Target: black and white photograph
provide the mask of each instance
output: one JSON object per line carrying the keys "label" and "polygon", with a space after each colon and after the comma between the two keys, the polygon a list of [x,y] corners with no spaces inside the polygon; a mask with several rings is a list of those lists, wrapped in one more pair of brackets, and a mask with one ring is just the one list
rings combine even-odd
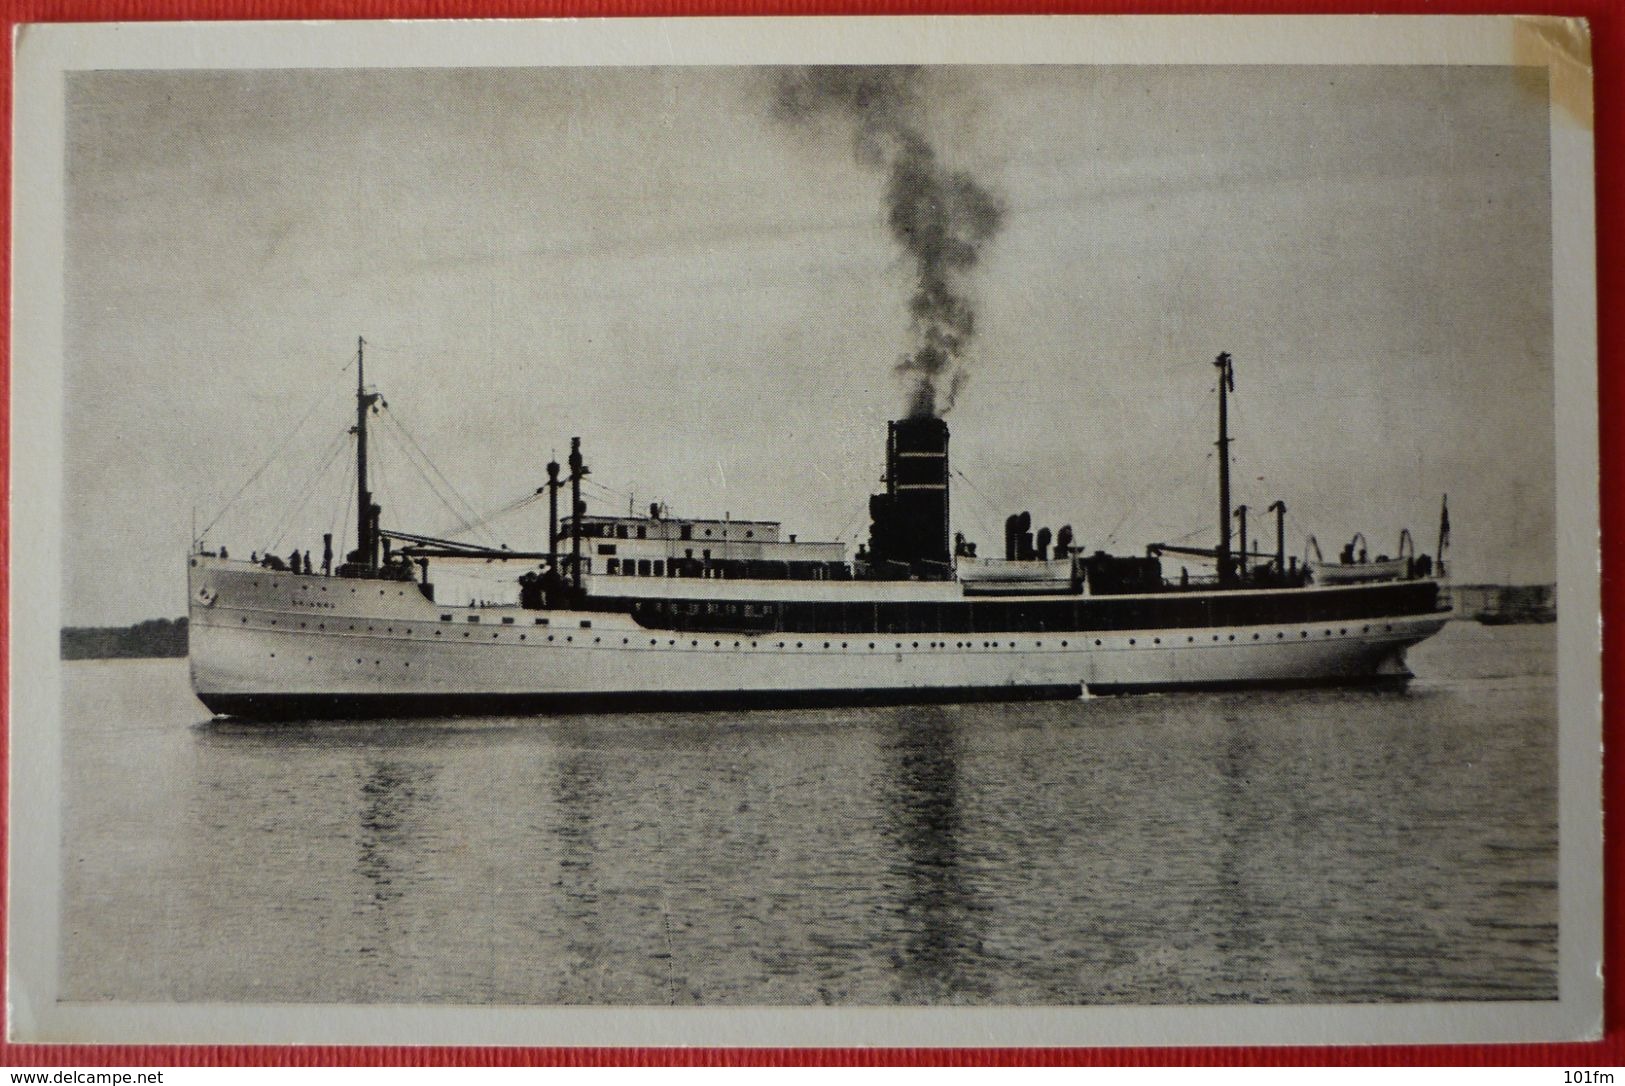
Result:
{"label": "black and white photograph", "polygon": [[1601,1029],[1595,300],[1589,59],[1583,25],[1548,19],[1288,19],[872,19],[26,28],[18,44],[17,318],[12,414],[17,526],[11,567],[13,1040],[1026,1045],[1582,1039]]}

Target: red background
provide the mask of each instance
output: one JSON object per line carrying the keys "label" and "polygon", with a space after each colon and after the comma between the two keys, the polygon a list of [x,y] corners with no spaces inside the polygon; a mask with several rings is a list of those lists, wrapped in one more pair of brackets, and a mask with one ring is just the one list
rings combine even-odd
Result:
{"label": "red background", "polygon": [[[1343,0],[1164,2],[1116,0],[1043,4],[1027,0],[422,0],[5,0],[8,40],[18,24],[33,22],[352,19],[934,14],[1515,14],[1583,17],[1590,22],[1595,73],[1599,315],[1599,407],[1604,421],[1625,405],[1625,371],[1617,369],[1625,349],[1625,198],[1625,79],[1625,6],[1606,0],[1501,3],[1467,0]],[[905,1064],[932,1065],[1507,1065],[1618,1066],[1625,1062],[1625,987],[1610,984],[1605,991],[1605,1038],[1595,1043],[1346,1047],[955,1049],[472,1048],[468,1047],[17,1045],[0,1042],[0,1065],[313,1066],[317,1065],[500,1066],[539,1064],[596,1065],[832,1065]],[[1625,681],[1618,637],[1608,636],[1608,620],[1620,615],[1625,596],[1619,573],[1625,504],[1607,483],[1625,469],[1625,431],[1601,426],[1605,705],[1613,705]],[[1615,802],[1623,787],[1618,712],[1608,711],[1604,720],[1605,890],[1610,905],[1624,887],[1621,867],[1625,822]],[[0,247],[0,277],[10,298],[12,57],[7,49],[0,89],[6,164],[3,186],[4,245]],[[1618,912],[1604,908],[1605,976],[1619,975],[1624,925]],[[9,463],[9,376],[10,308],[4,312],[5,390],[0,406],[7,436],[0,453]],[[9,601],[10,502],[5,502],[0,589]],[[8,635],[6,614],[0,611],[0,639]]]}

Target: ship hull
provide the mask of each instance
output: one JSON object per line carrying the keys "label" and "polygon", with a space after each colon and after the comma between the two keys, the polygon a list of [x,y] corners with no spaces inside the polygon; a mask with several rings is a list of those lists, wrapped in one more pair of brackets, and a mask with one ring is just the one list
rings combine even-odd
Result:
{"label": "ship hull", "polygon": [[[193,689],[215,714],[262,719],[364,718],[1025,700],[1168,691],[1334,685],[1399,686],[1409,677],[1403,652],[1439,629],[1449,615],[1435,611],[1296,623],[1269,622],[1143,629],[981,631],[976,633],[730,632],[649,628],[631,614],[590,610],[534,612],[514,607],[450,607],[432,602],[414,584],[296,575],[198,556],[191,569],[190,660]],[[1280,606],[1264,600],[1259,614],[1280,614]]]}

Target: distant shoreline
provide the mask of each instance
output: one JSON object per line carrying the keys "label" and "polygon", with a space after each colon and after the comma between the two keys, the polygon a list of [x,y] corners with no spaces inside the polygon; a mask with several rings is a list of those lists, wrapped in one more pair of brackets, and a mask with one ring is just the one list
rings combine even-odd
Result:
{"label": "distant shoreline", "polygon": [[61,659],[69,660],[136,658],[167,658],[186,657],[188,649],[187,633],[188,619],[183,617],[176,619],[153,619],[127,626],[99,627],[64,627],[61,631]]}
{"label": "distant shoreline", "polygon": [[1550,623],[1556,620],[1556,584],[1513,585],[1463,584],[1450,587],[1457,608],[1457,618],[1492,625]]}

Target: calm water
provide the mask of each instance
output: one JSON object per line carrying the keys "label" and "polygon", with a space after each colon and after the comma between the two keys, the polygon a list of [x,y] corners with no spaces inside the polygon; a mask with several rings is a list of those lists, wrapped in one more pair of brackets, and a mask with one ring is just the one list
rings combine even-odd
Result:
{"label": "calm water", "polygon": [[1420,679],[1407,694],[1338,692],[1177,696],[1004,706],[262,726],[210,724],[177,660],[66,664],[63,997],[73,1000],[691,1004],[1096,1003],[1321,1002],[1556,998],[1555,628],[1455,625],[1411,655]]}

